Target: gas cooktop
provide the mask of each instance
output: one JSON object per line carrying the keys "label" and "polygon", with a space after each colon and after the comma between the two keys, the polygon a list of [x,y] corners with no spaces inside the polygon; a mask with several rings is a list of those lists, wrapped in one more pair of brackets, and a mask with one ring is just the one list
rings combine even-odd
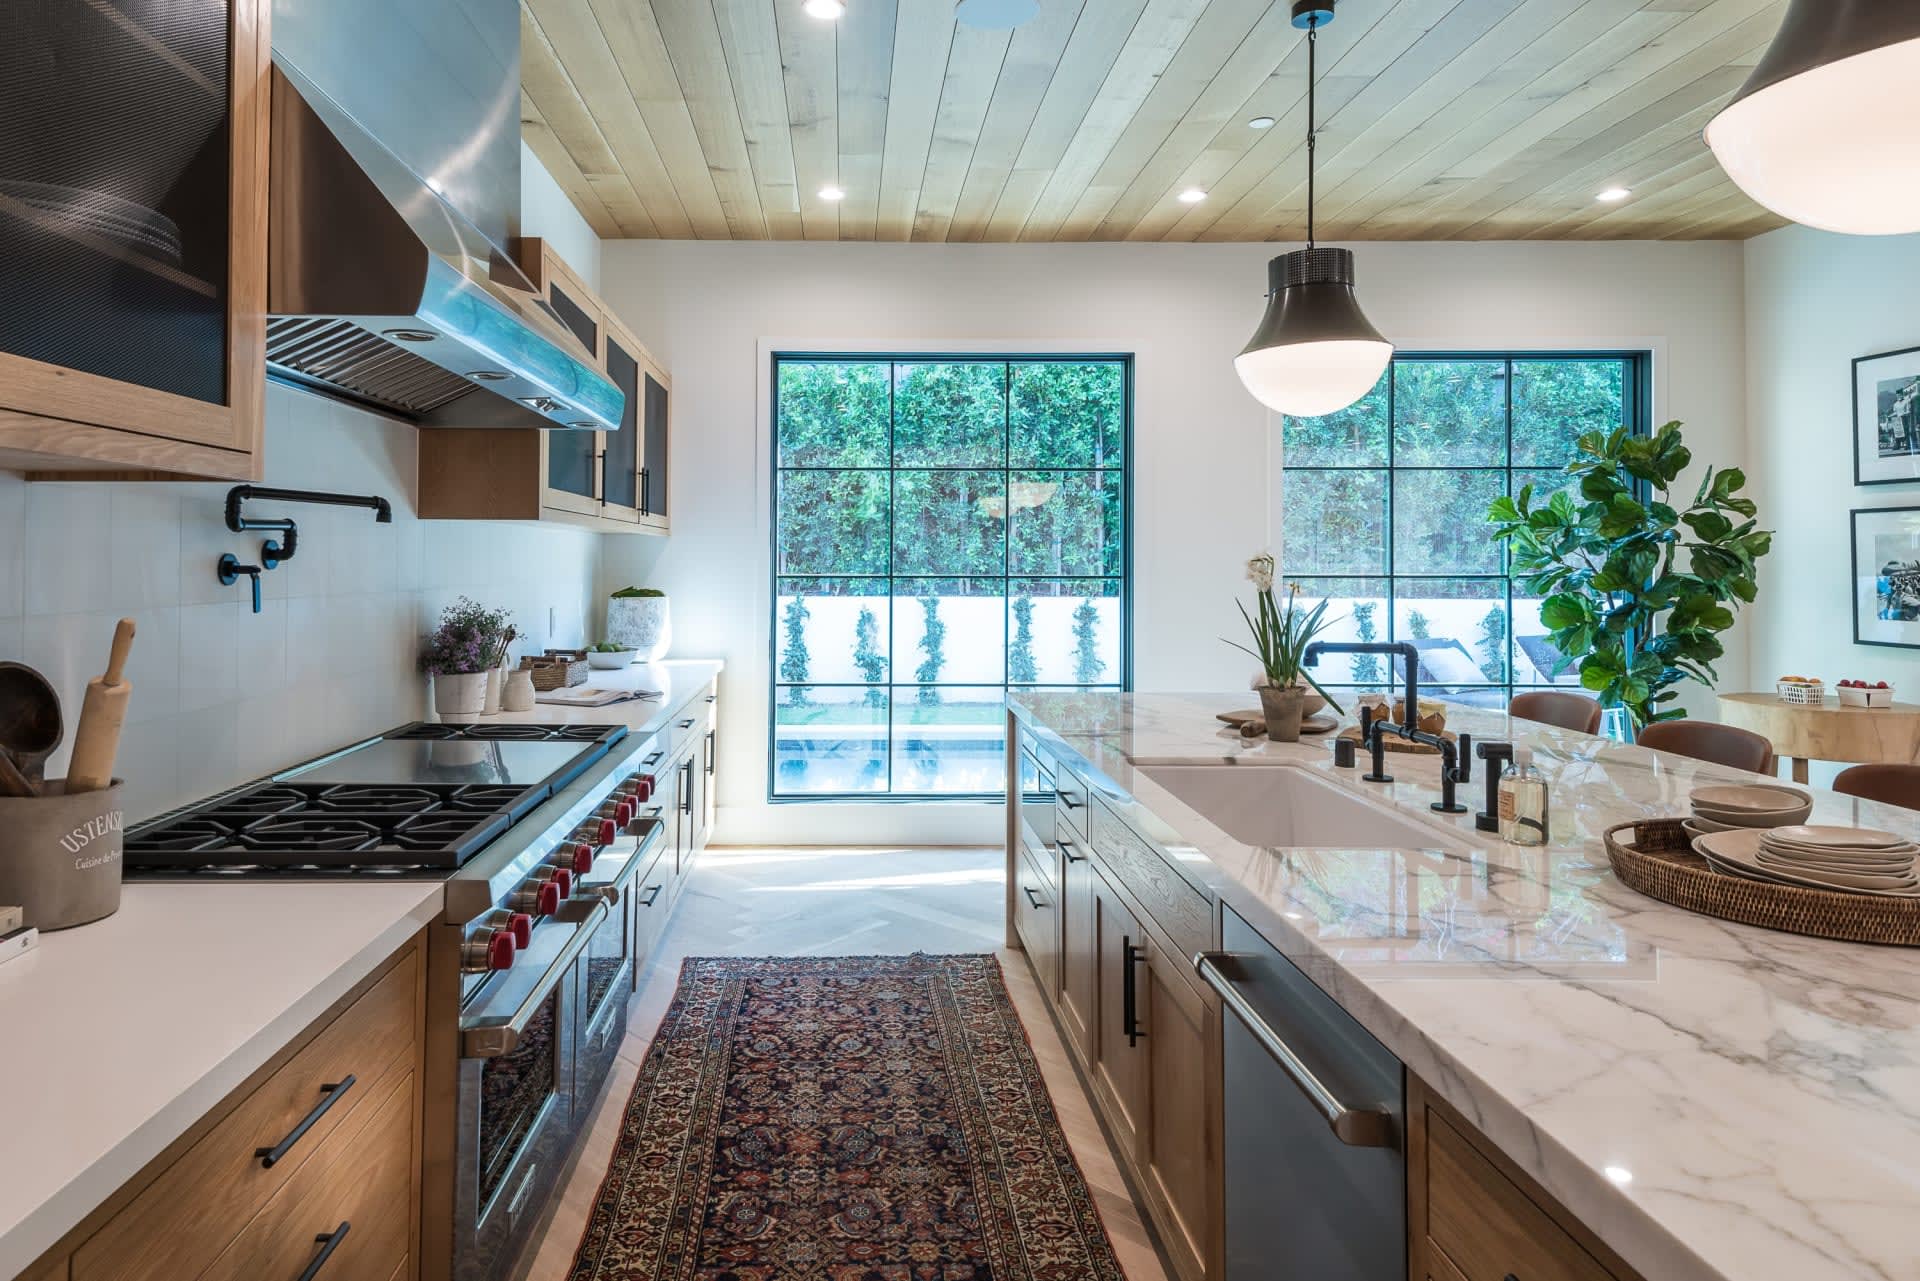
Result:
{"label": "gas cooktop", "polygon": [[304,874],[436,877],[450,873],[587,768],[627,733],[624,727],[600,725],[443,725],[416,723],[137,826],[126,833],[123,857],[127,876]]}

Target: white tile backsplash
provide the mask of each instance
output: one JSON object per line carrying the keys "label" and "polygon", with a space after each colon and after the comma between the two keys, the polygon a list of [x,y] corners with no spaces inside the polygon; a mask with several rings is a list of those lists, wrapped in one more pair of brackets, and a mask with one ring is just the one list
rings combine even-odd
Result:
{"label": "white tile backsplash", "polygon": [[[127,812],[136,819],[248,780],[426,713],[427,685],[415,668],[419,639],[445,605],[462,595],[515,610],[522,652],[585,641],[593,604],[600,540],[584,530],[524,523],[420,522],[414,514],[417,429],[273,384],[267,398],[265,485],[387,496],[394,508],[393,524],[378,525],[371,511],[249,501],[248,515],[294,518],[300,530],[296,556],[263,577],[264,612],[251,614],[247,584],[220,585],[214,564],[224,551],[255,564],[267,532],[232,533],[224,525],[225,484],[31,483],[0,472],[0,657],[23,660],[48,675],[74,718],[87,681],[102,670],[116,619],[131,615],[138,629],[128,674],[135,685],[116,771],[125,779]],[[65,770],[65,748],[49,764],[53,777]]]}

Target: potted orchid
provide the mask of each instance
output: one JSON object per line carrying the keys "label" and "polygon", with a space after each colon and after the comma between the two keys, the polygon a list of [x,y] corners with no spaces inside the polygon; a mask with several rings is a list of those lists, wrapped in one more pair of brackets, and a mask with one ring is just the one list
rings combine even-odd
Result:
{"label": "potted orchid", "polygon": [[497,670],[513,637],[508,611],[487,608],[464,596],[443,611],[439,624],[424,639],[419,668],[433,679],[435,709],[442,720],[452,723],[470,722],[480,717],[486,704],[490,671]]}
{"label": "potted orchid", "polygon": [[1252,613],[1236,601],[1253,639],[1251,646],[1225,641],[1259,660],[1262,668],[1254,684],[1260,695],[1268,736],[1272,741],[1297,742],[1310,690],[1338,713],[1344,710],[1305,670],[1301,660],[1307,647],[1333,624],[1326,616],[1326,599],[1308,608],[1298,601],[1299,584],[1288,584],[1284,606],[1277,600],[1274,589],[1275,559],[1265,552],[1247,561],[1247,576],[1256,588],[1256,610]]}

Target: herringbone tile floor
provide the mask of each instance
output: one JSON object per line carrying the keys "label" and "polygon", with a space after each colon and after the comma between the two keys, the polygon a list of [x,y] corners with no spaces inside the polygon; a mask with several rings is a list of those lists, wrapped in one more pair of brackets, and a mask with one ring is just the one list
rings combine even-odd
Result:
{"label": "herringbone tile floor", "polygon": [[1091,1189],[1120,1262],[1131,1281],[1166,1281],[1166,1274],[1022,956],[1003,949],[1003,854],[998,850],[928,849],[770,849],[712,848],[703,852],[675,916],[649,965],[630,1012],[628,1038],[525,1281],[563,1281],[611,1155],[621,1115],[645,1052],[673,996],[681,963],[687,956],[901,954],[913,952],[997,952],[1071,1146]]}

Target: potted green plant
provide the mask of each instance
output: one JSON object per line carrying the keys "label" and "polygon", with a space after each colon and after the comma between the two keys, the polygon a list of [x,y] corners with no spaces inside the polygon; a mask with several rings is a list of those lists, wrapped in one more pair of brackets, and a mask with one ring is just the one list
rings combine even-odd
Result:
{"label": "potted green plant", "polygon": [[671,645],[671,622],[669,601],[665,593],[657,589],[629,587],[612,593],[608,603],[606,635],[609,641],[637,652],[637,662],[650,663],[664,656]]}
{"label": "potted green plant", "polygon": [[420,669],[432,678],[436,713],[446,722],[469,722],[478,718],[485,708],[489,671],[498,668],[512,634],[506,610],[489,609],[464,596],[443,611],[439,624],[425,637],[420,658]]}
{"label": "potted green plant", "polygon": [[1301,659],[1307,647],[1333,624],[1326,616],[1328,602],[1324,599],[1309,608],[1298,603],[1298,584],[1288,584],[1284,607],[1277,601],[1274,589],[1275,562],[1271,554],[1262,554],[1247,561],[1247,576],[1256,588],[1256,610],[1252,613],[1236,601],[1254,643],[1250,646],[1231,641],[1224,642],[1256,658],[1262,666],[1257,686],[1269,740],[1285,742],[1298,741],[1310,689],[1338,712],[1344,710],[1304,669]]}
{"label": "potted green plant", "polygon": [[1737,608],[1756,599],[1756,561],[1770,549],[1771,532],[1758,528],[1755,503],[1739,493],[1746,481],[1740,468],[1708,469],[1690,505],[1681,511],[1666,500],[1670,487],[1692,460],[1676,421],[1646,437],[1620,430],[1587,433],[1577,440],[1578,458],[1564,468],[1579,496],[1563,488],[1536,506],[1531,485],[1490,505],[1488,517],[1496,538],[1509,546],[1515,580],[1541,601],[1540,617],[1556,650],[1577,662],[1581,682],[1607,709],[1620,709],[1633,736],[1647,724],[1685,716],[1674,687],[1689,678],[1710,685],[1717,677],[1713,664],[1724,652],[1719,636],[1733,625]]}

